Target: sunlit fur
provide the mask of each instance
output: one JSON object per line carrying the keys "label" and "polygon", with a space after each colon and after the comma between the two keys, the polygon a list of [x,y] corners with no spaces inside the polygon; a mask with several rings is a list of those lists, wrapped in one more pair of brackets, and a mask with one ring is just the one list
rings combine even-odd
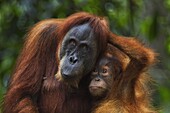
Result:
{"label": "sunlit fur", "polygon": [[43,113],[87,113],[91,108],[89,95],[86,90],[82,79],[79,84],[79,88],[75,92],[73,96],[69,89],[68,86],[61,81],[59,81],[55,78],[55,74],[58,72],[59,66],[60,61],[58,57],[60,45],[66,33],[73,27],[82,24],[86,23],[90,23],[90,25],[94,31],[94,34],[97,40],[98,48],[97,47],[98,53],[98,57],[104,51],[107,43],[107,39],[109,34],[105,19],[84,12],[80,12],[72,15],[65,19],[51,19],[39,22],[30,30],[26,36],[26,40],[22,51],[19,57],[17,62],[16,67],[10,80],[9,83],[8,89],[5,95],[3,103],[3,113],[17,113],[21,112],[38,113],[38,112]]}
{"label": "sunlit fur", "polygon": [[[112,52],[113,54],[117,53],[118,55],[121,52],[125,53],[129,58],[131,62],[126,62],[128,63],[125,70],[123,71],[123,75],[119,81],[114,81],[110,93],[100,102],[96,102],[96,107],[94,107],[93,112],[94,113],[157,113],[157,112],[153,107],[151,101],[151,91],[152,91],[149,86],[150,85],[152,80],[150,76],[147,74],[148,68],[154,64],[156,60],[156,55],[154,51],[149,48],[146,47],[134,38],[118,36],[114,34],[111,35],[113,36],[109,39],[109,43],[113,46],[119,49],[120,51],[119,51],[117,50]],[[119,58],[123,60],[122,58],[118,57]]]}

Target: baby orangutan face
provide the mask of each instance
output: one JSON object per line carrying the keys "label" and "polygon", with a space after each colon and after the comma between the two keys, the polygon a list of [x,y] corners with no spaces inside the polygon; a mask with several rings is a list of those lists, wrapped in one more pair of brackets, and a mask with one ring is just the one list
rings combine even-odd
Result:
{"label": "baby orangutan face", "polygon": [[92,72],[91,77],[91,81],[89,85],[89,90],[91,95],[98,98],[101,98],[106,96],[110,90],[113,83],[113,75],[115,74],[113,69],[113,65],[114,65],[111,61],[111,59],[107,56],[104,57],[100,60],[98,65],[96,67],[94,71]]}

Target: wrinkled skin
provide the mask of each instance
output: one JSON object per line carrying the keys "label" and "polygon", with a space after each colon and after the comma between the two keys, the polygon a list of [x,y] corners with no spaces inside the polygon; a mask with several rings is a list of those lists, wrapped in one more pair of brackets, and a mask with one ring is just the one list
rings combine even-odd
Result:
{"label": "wrinkled skin", "polygon": [[83,75],[85,75],[89,73],[93,68],[97,58],[97,43],[94,37],[93,32],[93,31],[89,25],[90,24],[84,24],[82,25],[81,25],[74,27],[70,30],[69,31],[64,38],[61,45],[59,57],[60,59],[60,64],[59,73],[60,77],[59,78],[65,81],[69,82],[73,82],[73,84],[69,83],[75,87],[77,87],[79,82]]}

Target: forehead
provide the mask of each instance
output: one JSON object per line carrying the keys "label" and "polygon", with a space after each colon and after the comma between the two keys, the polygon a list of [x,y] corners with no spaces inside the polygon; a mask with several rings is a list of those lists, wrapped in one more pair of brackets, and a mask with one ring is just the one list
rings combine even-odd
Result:
{"label": "forehead", "polygon": [[110,60],[106,57],[102,57],[99,62],[99,67],[104,66],[107,64],[111,62],[111,60]]}
{"label": "forehead", "polygon": [[99,62],[99,66],[105,66],[107,63],[107,67],[108,65],[109,67],[115,64],[113,64],[114,60],[113,62],[114,59],[114,56],[108,53],[106,54],[101,58]]}
{"label": "forehead", "polygon": [[87,40],[92,40],[93,38],[92,39],[93,31],[89,24],[84,24],[82,25],[76,26],[74,27],[70,30],[68,35],[71,36],[75,37],[77,39],[82,40],[80,41]]}

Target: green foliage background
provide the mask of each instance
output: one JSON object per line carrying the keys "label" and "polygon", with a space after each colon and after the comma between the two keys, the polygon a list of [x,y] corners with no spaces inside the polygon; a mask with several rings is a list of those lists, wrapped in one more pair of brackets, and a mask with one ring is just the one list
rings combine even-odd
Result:
{"label": "green foliage background", "polygon": [[[101,16],[105,16],[108,20],[110,24],[111,30],[118,35],[131,36],[137,37],[145,43],[154,49],[159,55],[159,62],[150,72],[155,80],[155,85],[153,86],[155,90],[153,94],[153,104],[159,109],[161,109],[160,113],[169,113],[170,109],[170,12],[170,0],[43,0],[0,0],[0,101],[3,101],[3,96],[7,88],[7,81],[8,81],[16,62],[16,59],[23,45],[24,40],[24,36],[27,32],[29,28],[37,22],[44,19],[51,18],[64,18],[75,12],[84,11],[92,13]],[[1,113],[1,108],[0,112]]]}

